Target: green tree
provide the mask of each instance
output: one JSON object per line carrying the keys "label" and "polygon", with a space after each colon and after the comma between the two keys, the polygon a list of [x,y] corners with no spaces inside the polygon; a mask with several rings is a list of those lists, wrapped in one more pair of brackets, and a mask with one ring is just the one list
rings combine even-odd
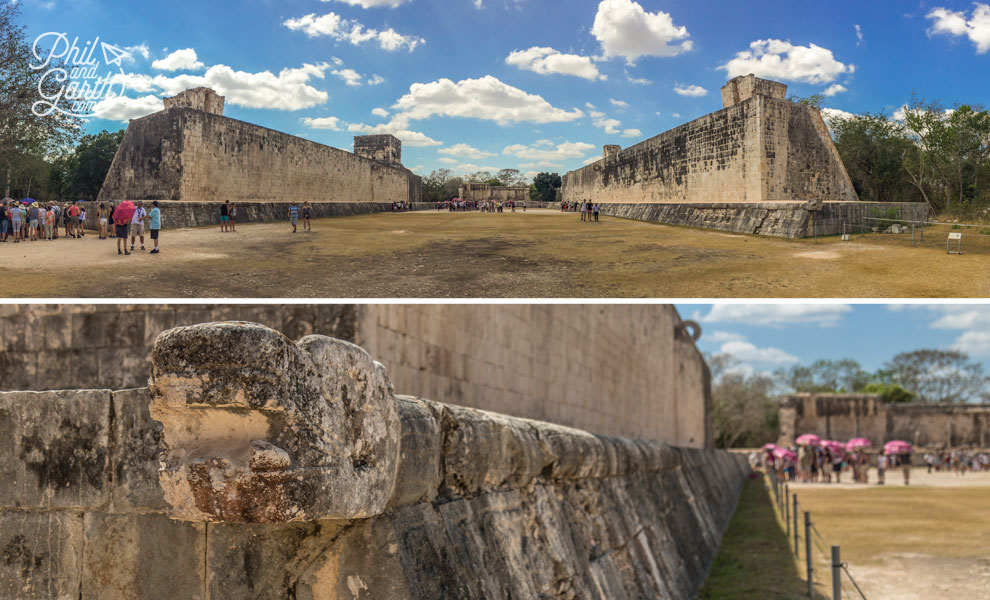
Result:
{"label": "green tree", "polygon": [[0,188],[10,186],[22,196],[47,186],[47,165],[40,163],[45,157],[66,151],[78,135],[80,120],[57,112],[47,115],[38,115],[32,108],[35,102],[42,100],[38,86],[48,96],[57,96],[62,84],[54,77],[44,77],[47,69],[31,69],[32,55],[30,46],[25,39],[23,28],[15,23],[20,9],[19,3],[1,3],[0,8],[0,179]]}
{"label": "green tree", "polygon": [[871,381],[872,375],[862,369],[859,363],[851,358],[836,360],[821,359],[814,361],[810,366],[796,365],[787,369],[778,370],[776,374],[785,384],[796,392],[829,393],[839,392],[844,393],[851,393],[859,391]]}
{"label": "green tree", "polygon": [[899,385],[916,397],[919,402],[930,403],[964,403],[985,399],[987,395],[986,388],[988,381],[980,364],[971,361],[966,353],[954,350],[921,349],[896,355],[892,360],[885,364],[883,369],[888,380]]}
{"label": "green tree", "polygon": [[428,176],[423,179],[423,200],[426,202],[436,202],[450,200],[453,196],[447,198],[445,192],[445,186],[452,178],[452,171],[449,169],[441,169],[432,171]]}
{"label": "green tree", "polygon": [[533,183],[540,198],[544,202],[555,202],[557,198],[557,192],[562,186],[562,180],[559,174],[555,173],[539,173],[534,179]]}
{"label": "green tree", "polygon": [[776,383],[773,378],[764,374],[748,373],[739,369],[735,360],[727,354],[706,356],[712,375],[713,426],[716,446],[724,448],[743,447],[756,447],[776,440],[779,434],[778,404],[774,398]]}
{"label": "green tree", "polygon": [[885,403],[912,403],[915,399],[915,395],[899,385],[891,383],[887,383],[871,382],[864,386],[861,392],[869,394],[879,394]]}
{"label": "green tree", "polygon": [[82,199],[95,200],[105,180],[113,159],[125,134],[125,130],[120,130],[112,133],[105,130],[97,134],[83,136],[75,152],[75,169],[72,176],[72,189]]}
{"label": "green tree", "polygon": [[525,179],[518,169],[501,169],[495,177],[500,181],[501,185],[508,187],[519,186],[525,185]]}
{"label": "green tree", "polygon": [[903,175],[905,156],[914,145],[905,132],[903,126],[881,114],[865,114],[843,119],[837,117],[830,122],[837,149],[861,200],[881,202],[908,202],[923,199]]}

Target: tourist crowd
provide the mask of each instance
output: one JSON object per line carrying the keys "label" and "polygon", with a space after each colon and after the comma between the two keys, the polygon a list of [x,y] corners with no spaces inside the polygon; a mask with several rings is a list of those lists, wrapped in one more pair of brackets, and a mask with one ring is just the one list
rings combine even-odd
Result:
{"label": "tourist crowd", "polygon": [[868,484],[870,467],[877,467],[878,485],[883,485],[888,471],[902,470],[904,485],[909,485],[912,460],[912,451],[870,453],[867,447],[858,446],[848,447],[835,443],[827,445],[797,445],[787,449],[768,443],[761,452],[752,452],[748,460],[753,468],[768,471],[774,471],[781,480],[802,483],[832,483],[833,476],[836,483],[840,483],[843,473],[848,474],[855,483]]}
{"label": "tourist crowd", "polygon": [[581,221],[595,222],[599,222],[600,209],[600,205],[596,203],[586,202],[561,202],[561,212],[579,212],[581,216]]}
{"label": "tourist crowd", "polygon": [[969,448],[950,450],[943,450],[925,453],[923,457],[929,472],[936,471],[952,472],[958,475],[964,475],[968,472],[990,471],[990,453]]}
{"label": "tourist crowd", "polygon": [[437,213],[445,210],[452,212],[468,212],[477,211],[483,213],[502,213],[507,209],[511,212],[516,212],[518,207],[525,213],[527,206],[525,201],[504,200],[488,200],[482,201],[466,200],[458,198],[450,200],[437,202],[435,206]]}
{"label": "tourist crowd", "polygon": [[[77,201],[67,203],[26,201],[19,201],[7,198],[0,202],[0,242],[53,241],[59,239],[82,239],[86,232],[87,211],[84,205]],[[139,241],[141,250],[145,250],[145,227],[154,245],[151,254],[159,253],[158,242],[161,225],[161,214],[156,200],[151,211],[146,210],[142,202],[111,204],[100,203],[96,208],[95,223],[99,239],[117,238],[118,254],[129,255]],[[126,244],[130,237],[130,250]],[[64,233],[60,237],[60,227]]]}

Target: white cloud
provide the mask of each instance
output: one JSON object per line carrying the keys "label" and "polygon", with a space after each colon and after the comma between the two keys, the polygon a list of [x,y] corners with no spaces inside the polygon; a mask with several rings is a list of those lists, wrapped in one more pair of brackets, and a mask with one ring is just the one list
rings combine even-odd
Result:
{"label": "white cloud", "polygon": [[440,157],[439,159],[438,157],[438,162],[445,164],[451,165],[455,165],[461,162],[457,160],[449,157]]}
{"label": "white cloud", "polygon": [[984,54],[990,51],[990,4],[976,2],[974,6],[971,17],[967,18],[965,11],[955,11],[942,7],[935,7],[925,17],[933,21],[932,27],[929,31],[929,35],[942,34],[949,35],[954,37],[965,36],[975,45],[978,54]]}
{"label": "white cloud", "polygon": [[301,118],[301,122],[305,125],[314,129],[318,129],[338,131],[341,129],[341,122],[337,117],[311,118]]}
{"label": "white cloud", "polygon": [[[681,115],[682,114],[674,112],[676,113],[672,113],[671,116],[675,118],[681,118]],[[659,117],[659,112],[658,115]]]}
{"label": "white cloud", "polygon": [[719,330],[704,334],[704,340],[719,343],[735,341],[745,341],[745,337],[740,334],[729,332]]}
{"label": "white cloud", "polygon": [[367,80],[368,85],[375,86],[379,85],[385,82],[385,79],[379,75],[375,74]]}
{"label": "white cloud", "polygon": [[347,86],[358,87],[363,84],[363,76],[354,70],[348,68],[346,69],[340,69],[331,71],[331,73],[344,81]]}
{"label": "white cloud", "polygon": [[388,118],[391,113],[383,108],[375,108],[370,112],[375,116],[383,118]]}
{"label": "white cloud", "polygon": [[624,109],[629,107],[628,103],[624,101],[614,99],[610,99],[610,103],[614,106],[618,108]]}
{"label": "white cloud", "polygon": [[604,59],[619,57],[626,59],[627,64],[633,64],[641,56],[655,56],[664,57],[675,56],[692,49],[692,42],[688,40],[689,34],[686,28],[676,26],[670,14],[659,11],[655,13],[647,13],[639,3],[630,0],[601,0],[591,31],[592,35],[600,42]]}
{"label": "white cloud", "polygon": [[857,45],[860,45],[864,39],[864,34],[863,34],[861,26],[857,23],[854,27],[856,32],[857,40]]}
{"label": "white cloud", "polygon": [[621,121],[613,118],[607,118],[604,113],[596,111],[589,112],[593,125],[604,130],[606,134],[613,135],[619,134],[620,132],[618,128],[621,126]]}
{"label": "white cloud", "polygon": [[552,148],[542,144],[535,144],[531,146],[516,144],[508,146],[503,149],[503,154],[531,161],[560,161],[575,158],[583,158],[588,151],[597,148],[593,145],[581,142],[571,142],[567,141]]}
{"label": "white cloud", "polygon": [[703,87],[696,85],[684,86],[678,85],[673,89],[678,95],[690,97],[701,97],[707,95],[708,91]]}
{"label": "white cloud", "polygon": [[533,47],[526,50],[513,52],[504,60],[507,64],[543,75],[558,74],[569,75],[591,80],[606,80],[606,76],[602,75],[589,57],[562,53],[552,48],[546,47]]}
{"label": "white cloud", "polygon": [[852,113],[838,109],[830,108],[821,108],[821,114],[825,123],[831,131],[836,121],[849,119],[857,116]]}
{"label": "white cloud", "polygon": [[644,78],[635,78],[631,76],[627,75],[627,81],[632,84],[637,85],[642,85],[644,86],[652,84],[651,80]]}
{"label": "white cloud", "polygon": [[484,151],[475,148],[467,144],[460,143],[450,147],[438,150],[438,154],[443,154],[451,156],[456,156],[473,160],[481,160],[485,158],[496,156],[497,154]]}
{"label": "white cloud", "polygon": [[719,351],[720,354],[729,354],[742,363],[750,365],[769,366],[781,366],[798,363],[799,359],[783,350],[772,347],[760,348],[747,341],[738,340],[724,342]]}
{"label": "white cloud", "polygon": [[840,84],[837,83],[830,86],[824,91],[822,92],[824,96],[829,97],[848,91],[847,88]]}
{"label": "white cloud", "polygon": [[194,49],[190,48],[176,50],[163,59],[155,60],[151,65],[155,69],[168,71],[189,70],[195,71],[203,69],[205,65],[198,58]]}
{"label": "white cloud", "polygon": [[124,96],[119,96],[103,99],[94,106],[93,113],[95,117],[110,120],[124,122],[164,110],[163,100],[158,97],[149,95],[138,98],[132,98]]}
{"label": "white cloud", "polygon": [[852,307],[844,304],[756,304],[752,305],[738,304],[717,304],[712,306],[710,312],[701,319],[705,323],[738,323],[761,326],[779,327],[788,324],[816,324],[824,327],[839,325],[844,315],[852,311]]}
{"label": "white cloud", "polygon": [[969,331],[962,334],[951,346],[952,349],[958,350],[966,353],[971,357],[990,357],[990,331]]}
{"label": "white cloud", "polygon": [[426,147],[442,145],[442,142],[434,139],[421,132],[409,130],[406,124],[407,122],[400,118],[393,118],[390,122],[377,125],[369,125],[362,123],[352,123],[347,126],[348,131],[369,135],[386,134],[392,134],[401,140],[404,145],[415,147]]}
{"label": "white cloud", "polygon": [[374,29],[367,29],[360,23],[355,20],[345,19],[332,12],[318,17],[313,13],[298,18],[285,20],[282,24],[289,29],[295,31],[302,31],[309,37],[328,36],[340,42],[347,42],[353,45],[358,46],[367,42],[376,42],[380,48],[391,52],[405,48],[412,52],[418,45],[426,43],[423,38],[415,36],[406,36],[398,33],[392,28],[382,31]]}
{"label": "white cloud", "polygon": [[[334,0],[353,6],[359,6],[366,9],[371,8],[386,7],[393,8],[398,6],[409,0]],[[328,2],[331,0],[321,0],[321,2]]]}
{"label": "white cloud", "polygon": [[990,329],[990,311],[985,307],[981,307],[963,305],[947,306],[931,307],[935,311],[942,315],[931,324],[931,328],[938,329],[960,330],[985,329]]}
{"label": "white cloud", "polygon": [[474,3],[475,8],[479,10],[483,8],[483,0],[473,0],[473,5]]}
{"label": "white cloud", "polygon": [[603,158],[599,156],[593,156],[584,160],[583,163],[585,166],[598,162]]}
{"label": "white cloud", "polygon": [[123,49],[129,54],[124,60],[130,63],[135,62],[134,55],[140,56],[147,61],[150,57],[150,48],[145,44],[138,44],[140,45],[127,46]]}
{"label": "white cloud", "polygon": [[564,168],[562,164],[549,161],[536,161],[538,162],[521,163],[518,165],[520,169],[559,169]]}
{"label": "white cloud", "polygon": [[544,123],[569,122],[585,116],[577,107],[570,112],[553,106],[540,96],[528,93],[504,83],[491,75],[478,79],[466,79],[455,83],[445,78],[429,83],[414,83],[408,92],[395,103],[392,108],[403,113],[404,117],[414,120],[424,119],[434,116],[464,117],[495,121],[499,125],[521,122]]}
{"label": "white cloud", "polygon": [[787,41],[773,39],[753,41],[750,45],[750,49],[739,52],[732,60],[719,68],[727,71],[729,79],[735,77],[752,73],[760,77],[783,81],[794,81],[815,84],[830,83],[843,74],[853,73],[856,68],[852,65],[845,65],[834,58],[832,51],[814,44],[806,46],[796,46]]}
{"label": "white cloud", "polygon": [[622,133],[622,138],[633,138],[642,136],[642,133],[640,129],[633,128],[631,129],[625,129]]}
{"label": "white cloud", "polygon": [[115,83],[123,83],[127,89],[140,93],[156,92],[161,95],[172,96],[188,89],[202,86],[212,88],[219,94],[226,97],[226,104],[244,107],[283,110],[298,110],[315,106],[327,102],[328,94],[307,84],[314,78],[322,79],[329,66],[325,63],[316,65],[306,64],[297,68],[285,68],[276,75],[268,71],[256,73],[237,71],[226,65],[213,65],[202,75],[181,74],[173,76],[160,75],[152,76],[141,74],[118,74],[111,80]]}

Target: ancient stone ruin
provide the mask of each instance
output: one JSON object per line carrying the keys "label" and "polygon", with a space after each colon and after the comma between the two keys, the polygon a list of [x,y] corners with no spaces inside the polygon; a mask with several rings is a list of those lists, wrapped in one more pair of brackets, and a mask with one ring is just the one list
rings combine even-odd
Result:
{"label": "ancient stone ruin", "polygon": [[990,442],[990,404],[886,404],[878,394],[816,394],[804,393],[790,395],[781,405],[779,412],[781,431],[780,444],[792,445],[796,436],[806,433],[815,433],[827,439],[847,440],[856,437],[866,437],[879,446],[889,440],[904,440],[918,447],[934,448],[938,447],[949,448],[964,446],[987,447]]}
{"label": "ancient stone ruin", "polygon": [[529,198],[529,186],[495,186],[488,184],[468,183],[459,187],[458,196],[462,199],[467,201],[482,202],[496,202],[500,201],[504,203],[511,201],[517,203],[526,202]]}
{"label": "ancient stone ruin", "polygon": [[722,90],[724,108],[625,149],[607,145],[602,160],[563,176],[562,198],[569,202],[589,201],[600,204],[605,214],[667,223],[758,234],[793,237],[841,233],[842,222],[851,222],[876,210],[897,209],[902,219],[921,220],[927,216],[927,204],[861,203],[817,108],[786,100],[787,86],[750,75],[730,80]]}
{"label": "ancient stone ruin", "polygon": [[297,342],[258,324],[227,322],[177,328],[162,333],[154,343],[150,389],[114,391],[2,392],[0,403],[0,597],[20,599],[186,598],[499,599],[522,598],[692,598],[703,580],[737,498],[746,470],[743,457],[705,449],[680,449],[653,442],[592,434],[582,430],[395,394],[384,368],[357,346],[322,336],[307,336]]}
{"label": "ancient stone ruin", "polygon": [[168,202],[169,227],[214,223],[220,202],[228,201],[243,203],[239,217],[249,221],[286,219],[284,202],[312,202],[315,217],[389,211],[393,202],[415,204],[421,201],[422,179],[401,165],[401,142],[392,136],[356,136],[354,153],[223,116],[224,98],[207,88],[196,88],[164,100],[165,110],[131,121],[96,202],[107,203],[131,200]]}

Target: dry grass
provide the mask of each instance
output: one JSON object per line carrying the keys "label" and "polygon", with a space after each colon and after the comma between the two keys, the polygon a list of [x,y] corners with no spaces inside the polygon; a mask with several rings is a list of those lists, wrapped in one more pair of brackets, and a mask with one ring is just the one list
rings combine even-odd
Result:
{"label": "dry grass", "polygon": [[[815,588],[822,597],[831,597],[830,545],[840,545],[843,559],[868,599],[930,600],[944,598],[990,598],[990,513],[987,509],[990,496],[990,473],[971,476],[956,487],[950,477],[925,477],[922,469],[916,469],[911,479],[920,485],[902,486],[899,474],[888,479],[888,486],[864,486],[790,485],[791,491],[797,494],[802,511],[810,511],[813,523],[824,540],[812,535]],[[778,514],[771,520],[766,513],[772,512],[770,495],[749,491],[742,499],[705,589],[715,584],[730,592],[701,598],[806,598],[803,524],[801,529],[800,558],[795,560],[790,552],[792,541],[784,544],[785,561],[778,541],[785,535]],[[844,579],[844,598],[859,598],[848,581]],[[802,581],[796,590],[781,591],[796,578]],[[723,567],[736,563],[747,565],[736,573]],[[760,572],[758,565],[777,564],[779,568]],[[766,589],[754,588],[751,578],[755,578]],[[753,503],[768,505],[753,509]]]}
{"label": "dry grass", "polygon": [[239,225],[237,234],[221,234],[215,227],[162,232],[162,255],[117,257],[114,241],[72,240],[0,245],[0,295],[7,297],[322,297],[332,298],[473,297],[683,298],[702,297],[984,297],[990,294],[990,253],[971,252],[962,256],[946,256],[943,249],[906,247],[886,236],[867,236],[846,244],[833,237],[819,241],[765,238],[607,218],[600,223],[582,223],[576,215],[547,211],[494,215],[471,213],[418,213],[371,215],[315,221],[313,233],[290,234],[286,224]]}

